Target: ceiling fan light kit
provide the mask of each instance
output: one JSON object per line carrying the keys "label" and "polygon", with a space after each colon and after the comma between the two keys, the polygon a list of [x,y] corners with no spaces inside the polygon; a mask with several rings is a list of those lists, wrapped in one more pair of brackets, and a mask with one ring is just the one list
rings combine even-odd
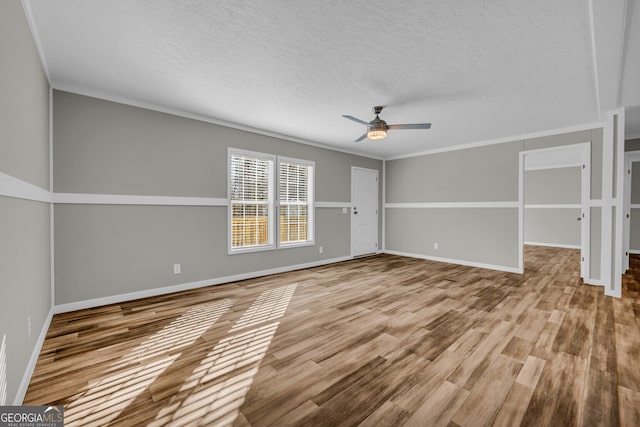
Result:
{"label": "ceiling fan light kit", "polygon": [[376,129],[372,129],[367,132],[367,138],[372,140],[376,140],[383,139],[385,138],[387,134],[386,130],[382,129],[378,130]]}
{"label": "ceiling fan light kit", "polygon": [[379,118],[379,114],[383,111],[384,106],[376,106],[372,108],[376,116],[372,121],[366,122],[349,115],[343,115],[343,117],[356,122],[357,123],[367,125],[367,132],[354,141],[359,142],[367,138],[371,140],[380,140],[386,138],[388,130],[407,129],[430,129],[431,125],[430,123],[407,124],[397,124],[389,125],[383,120]]}

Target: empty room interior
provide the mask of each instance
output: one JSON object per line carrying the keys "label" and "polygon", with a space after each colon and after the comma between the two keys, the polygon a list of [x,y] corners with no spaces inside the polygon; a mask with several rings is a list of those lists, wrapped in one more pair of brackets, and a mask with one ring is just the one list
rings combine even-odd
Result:
{"label": "empty room interior", "polygon": [[297,2],[284,1],[2,0],[0,12],[0,406],[63,406],[65,425],[404,426],[589,426],[640,425],[640,4],[637,0],[508,1],[504,0]]}

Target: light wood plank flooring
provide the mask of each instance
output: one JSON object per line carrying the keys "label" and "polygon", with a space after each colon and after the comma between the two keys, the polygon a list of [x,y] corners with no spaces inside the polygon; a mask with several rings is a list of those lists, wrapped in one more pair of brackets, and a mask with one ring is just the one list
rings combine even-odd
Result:
{"label": "light wood plank flooring", "polygon": [[65,405],[66,425],[225,425],[248,426],[288,425],[367,426],[477,426],[640,425],[640,258],[632,258],[632,273],[625,277],[623,299],[605,298],[601,288],[582,284],[578,276],[578,251],[526,246],[526,275],[519,275],[388,255],[381,255],[354,261],[54,316],[24,403]]}

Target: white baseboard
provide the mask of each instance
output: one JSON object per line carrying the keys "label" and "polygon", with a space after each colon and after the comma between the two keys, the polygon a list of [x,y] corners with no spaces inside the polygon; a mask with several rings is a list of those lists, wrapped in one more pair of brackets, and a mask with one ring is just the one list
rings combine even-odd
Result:
{"label": "white baseboard", "polygon": [[21,406],[23,402],[36,365],[49,328],[54,314],[54,307],[52,307],[49,312],[36,342],[27,366],[15,397],[13,405],[17,406]]}
{"label": "white baseboard", "polygon": [[573,245],[554,243],[537,242],[533,242],[525,241],[524,244],[527,245],[537,246],[552,247],[571,249],[581,249],[581,245]]}
{"label": "white baseboard", "polygon": [[53,309],[55,314],[63,313],[107,305],[120,303],[137,299],[150,297],[215,285],[250,279],[263,276],[314,267],[328,264],[351,260],[352,256],[345,256],[335,258],[288,266],[222,277],[152,289],[123,294],[57,305]]}
{"label": "white baseboard", "polygon": [[586,278],[588,279],[583,279],[583,282],[586,284],[597,286],[603,286],[603,284],[601,280],[600,279]]}
{"label": "white baseboard", "polygon": [[464,260],[436,257],[427,255],[410,253],[391,250],[385,250],[384,253],[395,255],[429,260],[434,261],[480,268],[516,273],[521,273],[518,267],[513,267],[488,264]]}
{"label": "white baseboard", "polygon": [[617,298],[621,298],[621,289],[614,290],[610,290],[608,286],[607,288],[606,285],[604,291],[605,291],[605,295],[610,296]]}
{"label": "white baseboard", "polygon": [[634,250],[630,249],[629,252],[631,254],[640,254],[640,250]]}

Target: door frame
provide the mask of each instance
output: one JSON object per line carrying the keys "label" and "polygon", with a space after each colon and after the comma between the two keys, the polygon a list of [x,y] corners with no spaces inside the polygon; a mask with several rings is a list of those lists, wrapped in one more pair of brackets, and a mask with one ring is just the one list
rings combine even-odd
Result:
{"label": "door frame", "polygon": [[[623,207],[624,211],[623,246],[623,262],[622,273],[625,273],[629,268],[629,254],[631,254],[630,241],[630,234],[631,198],[632,172],[632,167],[633,163],[640,162],[640,151],[632,151],[624,153],[624,165],[625,169],[624,178],[624,194]],[[640,252],[634,250],[634,253],[640,253]]]}
{"label": "door frame", "polygon": [[356,170],[375,173],[376,179],[376,233],[377,231],[376,239],[377,245],[375,254],[376,253],[380,252],[379,236],[380,232],[379,219],[380,202],[379,193],[379,171],[376,169],[372,169],[355,166],[351,166],[351,191],[350,196],[351,202],[350,229],[350,254],[351,258],[355,258],[354,251],[354,239],[355,235],[354,230],[354,223],[355,215],[353,214],[354,210],[354,196],[355,192],[354,185],[354,173]]}
{"label": "door frame", "polygon": [[590,209],[591,203],[590,199],[591,189],[591,142],[559,146],[547,148],[521,151],[519,154],[519,198],[518,202],[519,228],[519,253],[518,270],[522,275],[524,272],[524,216],[525,212],[524,191],[525,160],[527,155],[538,154],[552,154],[562,151],[575,151],[580,153],[580,163],[559,164],[547,167],[540,167],[540,169],[581,166],[581,233],[581,257],[580,274],[585,283],[595,283],[596,281],[590,278],[590,222]]}

